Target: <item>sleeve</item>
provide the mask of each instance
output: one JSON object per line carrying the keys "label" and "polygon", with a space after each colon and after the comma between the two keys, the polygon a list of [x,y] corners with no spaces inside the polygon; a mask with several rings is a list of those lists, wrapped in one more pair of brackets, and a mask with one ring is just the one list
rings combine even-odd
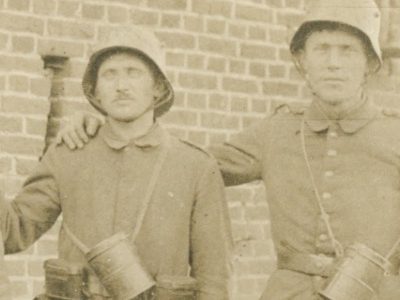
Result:
{"label": "sleeve", "polygon": [[214,160],[210,160],[209,164],[199,180],[196,196],[196,201],[193,209],[192,216],[190,256],[191,258],[191,275],[197,280],[198,288],[197,300],[222,300],[229,299],[229,288],[232,270],[232,238],[228,210],[224,195],[224,189],[222,179],[220,173]]}
{"label": "sleeve", "polygon": [[261,179],[262,175],[262,155],[265,150],[265,144],[268,135],[267,128],[268,119],[261,122],[258,122],[245,130],[233,136],[230,141],[222,144],[209,147],[208,151],[216,158],[226,186],[230,186],[242,184]]}
{"label": "sleeve", "polygon": [[1,227],[4,241],[5,253],[12,253],[22,251],[32,244],[54,224],[61,211],[58,194],[58,190],[55,178],[54,148],[51,148],[46,154],[33,172],[24,183],[21,191],[12,202],[8,202],[4,199],[0,199],[0,205]]}

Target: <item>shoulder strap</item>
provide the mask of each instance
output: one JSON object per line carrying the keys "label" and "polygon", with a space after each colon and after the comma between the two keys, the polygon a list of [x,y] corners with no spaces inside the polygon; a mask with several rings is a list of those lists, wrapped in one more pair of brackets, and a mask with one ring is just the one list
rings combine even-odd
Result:
{"label": "shoulder strap", "polygon": [[[146,191],[139,213],[137,221],[133,230],[130,237],[134,242],[138,235],[143,224],[144,218],[148,209],[150,205],[150,201],[160,174],[163,165],[166,159],[170,145],[170,136],[166,133],[165,140],[165,144],[161,146],[161,151],[159,154],[148,185]],[[62,227],[67,236],[68,236],[78,249],[79,249],[85,254],[90,250],[72,231],[66,223],[67,222],[63,221]]]}

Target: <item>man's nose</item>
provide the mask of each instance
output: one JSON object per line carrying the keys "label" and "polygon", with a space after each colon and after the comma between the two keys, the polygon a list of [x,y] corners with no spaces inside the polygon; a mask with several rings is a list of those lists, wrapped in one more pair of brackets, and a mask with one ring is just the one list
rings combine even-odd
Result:
{"label": "man's nose", "polygon": [[127,77],[127,76],[122,75],[118,77],[116,83],[116,89],[119,91],[124,91],[128,90],[129,86],[129,81]]}
{"label": "man's nose", "polygon": [[331,69],[336,69],[341,67],[341,54],[339,49],[333,48],[329,51],[327,59],[328,67]]}

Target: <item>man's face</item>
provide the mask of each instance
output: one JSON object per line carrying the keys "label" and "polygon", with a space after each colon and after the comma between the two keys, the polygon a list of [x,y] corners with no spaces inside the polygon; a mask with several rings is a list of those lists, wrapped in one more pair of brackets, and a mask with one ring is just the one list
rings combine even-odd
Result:
{"label": "man's face", "polygon": [[130,122],[135,120],[144,114],[149,112],[153,112],[154,99],[157,93],[155,86],[155,82],[153,74],[149,66],[138,55],[127,53],[117,53],[107,58],[101,65],[98,70],[95,92],[96,97],[109,117],[122,122]]}
{"label": "man's face", "polygon": [[314,31],[308,38],[303,49],[299,55],[301,66],[305,73],[306,78],[313,92],[323,101],[331,105],[335,105],[343,103],[347,101],[356,101],[360,90],[365,81],[366,75],[368,72],[368,61],[362,41],[355,35],[342,31],[325,31]]}

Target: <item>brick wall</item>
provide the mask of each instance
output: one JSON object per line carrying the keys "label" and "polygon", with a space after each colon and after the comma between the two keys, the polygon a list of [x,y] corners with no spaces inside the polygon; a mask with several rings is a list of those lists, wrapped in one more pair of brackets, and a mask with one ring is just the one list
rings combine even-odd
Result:
{"label": "brick wall", "polygon": [[[172,111],[161,120],[174,134],[203,146],[224,140],[257,119],[261,118],[280,101],[302,101],[308,96],[301,79],[291,64],[287,42],[289,34],[301,18],[305,0],[60,0],[0,0],[0,188],[9,200],[18,191],[23,180],[32,169],[45,147],[57,131],[61,119],[79,109],[90,109],[83,98],[80,81],[90,49],[101,27],[119,23],[134,23],[154,28],[167,47],[168,72],[176,89],[176,102]],[[233,292],[235,300],[249,300],[258,298],[275,263],[269,228],[268,208],[263,187],[259,182],[242,187],[227,189],[235,243],[234,279]],[[12,277],[14,293],[18,299],[29,299],[43,289],[42,261],[56,253],[57,225],[50,232],[23,254],[7,256],[8,271]],[[385,10],[384,44],[388,47],[386,65],[372,85],[372,89],[382,104],[396,106],[400,64],[396,41],[400,13],[397,9]],[[385,8],[400,6],[400,1],[380,0],[380,5]]]}

